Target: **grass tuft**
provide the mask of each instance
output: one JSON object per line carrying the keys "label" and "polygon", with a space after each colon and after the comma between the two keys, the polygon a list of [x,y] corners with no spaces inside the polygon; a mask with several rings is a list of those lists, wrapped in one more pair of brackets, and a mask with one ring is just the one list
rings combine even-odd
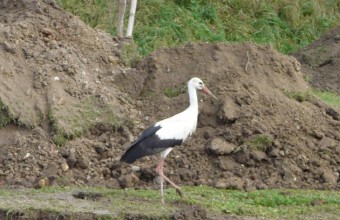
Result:
{"label": "grass tuft", "polygon": [[262,151],[266,151],[268,147],[272,144],[273,140],[272,138],[266,135],[257,135],[251,140],[250,141],[250,145],[252,149],[260,150]]}
{"label": "grass tuft", "polygon": [[138,49],[136,45],[132,42],[122,42],[121,50],[120,54],[121,58],[127,67],[135,67],[138,62],[140,61],[141,57],[139,53],[138,54]]}
{"label": "grass tuft", "polygon": [[4,127],[13,121],[13,120],[8,111],[8,110],[7,106],[4,105],[0,99],[0,128],[3,127]]}
{"label": "grass tuft", "polygon": [[182,94],[185,94],[187,91],[186,85],[179,85],[181,86],[177,86],[173,88],[168,87],[163,90],[164,95],[165,95],[169,98],[176,97]]}
{"label": "grass tuft", "polygon": [[315,95],[323,101],[328,104],[334,107],[339,108],[340,108],[340,95],[339,95],[334,92],[328,91],[314,90],[313,93]]}
{"label": "grass tuft", "polygon": [[300,102],[310,101],[311,100],[313,96],[312,92],[308,91],[306,92],[299,92],[284,90],[284,94],[288,97],[297,101]]}
{"label": "grass tuft", "polygon": [[273,142],[272,136],[271,138],[270,136],[263,134],[258,134],[260,135],[255,135],[245,140],[243,144],[238,147],[235,152],[240,151],[245,151],[250,149],[253,150],[257,150],[265,152],[268,148]]}

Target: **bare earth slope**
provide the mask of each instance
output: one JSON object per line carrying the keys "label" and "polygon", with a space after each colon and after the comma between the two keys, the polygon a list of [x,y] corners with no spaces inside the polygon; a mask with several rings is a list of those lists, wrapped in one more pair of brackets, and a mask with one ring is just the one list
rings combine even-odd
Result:
{"label": "bare earth slope", "polygon": [[322,36],[322,37],[309,46],[293,54],[301,63],[303,72],[308,76],[311,82],[312,86],[324,90],[330,90],[336,92],[340,95],[340,71],[339,73],[340,65],[340,26],[338,26]]}
{"label": "bare earth slope", "polygon": [[[0,186],[4,181],[10,184],[25,184],[30,186],[37,181],[37,176],[47,176],[41,172],[47,169],[66,162],[58,152],[54,143],[62,144],[68,139],[72,139],[84,134],[91,128],[99,124],[103,124],[111,130],[117,129],[126,119],[125,115],[128,104],[123,105],[121,100],[123,96],[114,84],[114,76],[126,68],[120,64],[118,44],[109,34],[91,29],[74,16],[59,9],[53,1],[32,1],[17,0],[13,1],[0,1],[0,105],[1,109],[0,122],[0,152],[1,157],[0,174]],[[56,170],[52,169],[53,176]]]}
{"label": "bare earth slope", "polygon": [[64,131],[65,135],[76,135],[82,132],[83,124],[91,124],[93,119],[85,119],[84,115],[91,117],[99,117],[100,113],[89,114],[98,109],[86,108],[88,104],[109,106],[114,114],[120,114],[118,106],[117,93],[113,85],[113,76],[122,69],[119,65],[119,60],[116,55],[118,45],[108,34],[90,29],[77,18],[58,9],[52,1],[43,2],[39,1],[5,1],[0,8],[1,29],[0,40],[0,67],[1,71],[0,80],[1,84],[0,98],[6,107],[9,114],[18,124],[28,127],[42,126],[50,119],[58,129]]}
{"label": "bare earth slope", "polygon": [[[0,157],[0,186],[43,187],[47,185],[92,185],[116,188],[134,187],[140,188],[157,186],[154,170],[157,157],[148,157],[137,162],[134,167],[118,162],[121,155],[142,129],[159,120],[184,110],[187,106],[186,82],[193,76],[201,77],[218,97],[217,101],[201,95],[199,122],[197,131],[184,145],[175,149],[166,161],[166,172],[179,185],[191,185],[206,184],[222,188],[257,189],[284,187],[291,188],[322,188],[339,189],[340,155],[340,124],[338,111],[326,105],[308,94],[309,86],[304,82],[299,62],[295,58],[282,55],[267,46],[258,46],[251,44],[194,44],[176,48],[159,50],[142,60],[137,68],[129,69],[125,68],[119,58],[119,44],[107,34],[89,28],[75,17],[62,11],[51,1],[18,1],[4,1],[0,5],[0,98],[1,102]],[[66,138],[74,139],[59,147],[54,143],[61,143]]]}

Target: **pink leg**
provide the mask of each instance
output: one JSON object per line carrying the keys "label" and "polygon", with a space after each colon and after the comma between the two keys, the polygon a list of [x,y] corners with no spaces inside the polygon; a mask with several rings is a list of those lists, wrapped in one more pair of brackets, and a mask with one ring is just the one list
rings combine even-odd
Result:
{"label": "pink leg", "polygon": [[[165,203],[164,202],[164,197],[163,186],[164,180],[163,176],[160,175],[160,190],[161,198],[161,202],[164,206]],[[161,159],[157,167],[156,168],[156,172],[158,173],[163,172],[164,159]]]}
{"label": "pink leg", "polygon": [[156,166],[156,171],[160,176],[161,187],[160,192],[161,190],[161,201],[163,205],[164,203],[163,186],[164,179],[166,181],[173,186],[176,190],[176,191],[180,196],[185,198],[185,196],[183,192],[181,191],[180,187],[179,187],[174,183],[167,177],[164,175],[163,170],[164,162],[164,158],[161,158],[161,159],[157,167]]}

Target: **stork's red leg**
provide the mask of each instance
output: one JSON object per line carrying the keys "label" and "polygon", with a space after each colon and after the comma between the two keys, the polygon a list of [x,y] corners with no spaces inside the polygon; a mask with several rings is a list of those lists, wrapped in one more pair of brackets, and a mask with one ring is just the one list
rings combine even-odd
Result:
{"label": "stork's red leg", "polygon": [[[166,204],[164,202],[164,198],[163,187],[164,179],[162,175],[160,175],[160,186],[161,202],[162,204]],[[161,173],[163,173],[164,158],[161,158],[161,159],[159,163],[156,168],[156,172],[160,174]]]}
{"label": "stork's red leg", "polygon": [[184,197],[185,199],[185,196],[183,192],[180,188],[179,186],[178,186],[174,183],[166,176],[164,175],[163,170],[164,162],[164,158],[161,158],[161,159],[157,167],[156,168],[156,172],[160,175],[161,187],[161,200],[164,205],[163,188],[163,180],[167,181],[170,184],[175,188],[177,193],[183,198]]}

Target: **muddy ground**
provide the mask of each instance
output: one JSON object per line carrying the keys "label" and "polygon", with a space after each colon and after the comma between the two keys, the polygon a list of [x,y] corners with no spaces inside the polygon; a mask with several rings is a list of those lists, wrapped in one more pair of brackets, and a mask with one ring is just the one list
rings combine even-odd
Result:
{"label": "muddy ground", "polygon": [[210,185],[215,187],[245,190],[280,188],[340,189],[340,122],[339,109],[332,108],[310,94],[311,87],[304,79],[304,75],[312,75],[313,85],[339,92],[338,55],[340,44],[337,38],[340,29],[335,29],[315,44],[332,48],[332,56],[312,64],[305,58],[317,53],[319,46],[312,46],[295,57],[282,55],[269,46],[260,46],[249,43],[238,44],[218,43],[214,44],[198,43],[175,48],[158,50],[131,67],[127,67],[124,48],[132,46],[101,31],[92,29],[72,15],[61,10],[54,1],[32,1],[16,0],[0,2],[0,106],[0,187],[43,187],[48,185],[73,186],[104,186],[114,188],[157,188],[157,179],[154,170],[158,158],[154,156],[141,159],[132,166],[119,162],[119,158],[141,131],[153,123],[185,109],[189,103],[186,91],[186,81],[195,76],[202,78],[218,100],[199,94],[200,112],[197,131],[185,144],[176,148],[166,160],[165,172],[179,185]]}

